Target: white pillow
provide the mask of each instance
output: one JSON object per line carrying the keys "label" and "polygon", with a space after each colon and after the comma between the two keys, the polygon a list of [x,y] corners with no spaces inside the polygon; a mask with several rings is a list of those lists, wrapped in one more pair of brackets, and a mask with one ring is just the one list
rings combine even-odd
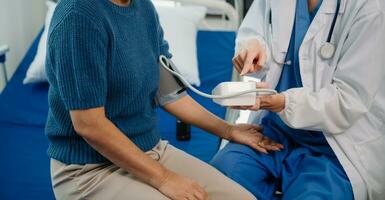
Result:
{"label": "white pillow", "polygon": [[25,79],[23,81],[24,84],[31,83],[42,82],[47,81],[47,78],[45,72],[45,67],[46,49],[48,33],[48,29],[55,9],[56,5],[57,4],[51,1],[47,1],[46,3],[48,10],[46,16],[45,23],[45,27],[40,40],[39,43],[36,55],[27,72],[26,75]]}
{"label": "white pillow", "polygon": [[173,55],[173,61],[182,75],[192,84],[199,86],[200,84],[196,43],[198,27],[203,21],[205,17],[207,9],[205,7],[195,6],[189,6],[173,7],[160,5],[154,1],[154,4],[159,15],[161,25],[165,33],[164,37],[169,43],[170,47],[170,51]]}
{"label": "white pillow", "polygon": [[[200,84],[197,55],[196,39],[198,26],[202,23],[205,17],[207,9],[205,7],[193,6],[173,7],[157,5],[155,2],[156,8],[160,17],[160,21],[165,33],[165,38],[169,43],[170,47],[170,51],[173,55],[173,61],[176,65],[183,76],[192,84],[199,86]],[[45,64],[48,30],[56,5],[57,4],[51,1],[47,1],[46,4],[48,8],[45,23],[45,29],[39,42],[37,53],[26,74],[23,84],[32,83],[48,81],[45,72]]]}

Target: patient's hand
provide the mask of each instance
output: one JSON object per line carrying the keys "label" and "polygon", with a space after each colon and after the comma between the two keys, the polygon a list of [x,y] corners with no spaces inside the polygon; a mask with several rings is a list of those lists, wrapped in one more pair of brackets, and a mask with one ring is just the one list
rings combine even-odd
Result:
{"label": "patient's hand", "polygon": [[263,129],[261,126],[246,124],[237,124],[231,126],[228,132],[228,139],[231,141],[247,145],[254,149],[258,151],[267,154],[269,150],[270,151],[279,151],[284,148],[283,145],[276,142],[272,140],[265,136],[261,133]]}

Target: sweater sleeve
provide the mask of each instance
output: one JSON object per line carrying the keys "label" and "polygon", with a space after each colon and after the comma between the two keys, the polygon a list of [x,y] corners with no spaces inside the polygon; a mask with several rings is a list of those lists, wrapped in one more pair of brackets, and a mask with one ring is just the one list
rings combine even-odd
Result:
{"label": "sweater sleeve", "polygon": [[107,59],[108,37],[106,32],[101,29],[102,26],[98,25],[92,20],[80,13],[73,12],[68,15],[55,27],[53,27],[48,41],[48,49],[52,70],[56,79],[58,90],[67,110],[78,110],[105,106],[107,91]]}
{"label": "sweater sleeve", "polygon": [[163,55],[167,57],[167,58],[171,58],[172,56],[172,55],[169,51],[169,44],[164,38],[164,31],[160,23],[159,15],[158,14],[154,8],[156,19],[156,28],[158,36],[158,41],[160,49],[160,55]]}

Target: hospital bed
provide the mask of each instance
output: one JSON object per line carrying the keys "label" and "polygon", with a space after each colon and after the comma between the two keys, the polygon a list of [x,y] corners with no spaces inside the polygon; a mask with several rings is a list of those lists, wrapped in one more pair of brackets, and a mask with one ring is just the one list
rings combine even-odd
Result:
{"label": "hospital bed", "polygon": [[[36,38],[13,76],[3,91],[0,96],[0,142],[0,199],[40,199],[54,199],[50,184],[49,159],[46,154],[48,142],[44,134],[44,126],[48,110],[47,93],[48,83],[22,84],[25,74],[35,55],[41,33]],[[220,22],[216,23],[216,28],[208,28],[197,33],[197,50],[201,84],[198,89],[209,93],[219,82],[228,81],[232,78],[232,68],[231,59],[233,55],[235,33],[238,23],[238,13],[235,9],[231,9],[227,4],[215,2],[209,5],[208,0],[192,1],[182,0],[177,4],[192,3],[207,6],[218,11],[223,9],[226,16],[213,20],[223,20],[230,21],[230,26],[226,26],[223,30],[217,29]],[[163,139],[169,140],[171,144],[195,156],[204,161],[209,161],[219,148],[220,139],[192,126],[191,133],[192,137],[190,141],[179,142],[175,138],[176,119],[159,108],[158,112],[159,120],[159,128]],[[226,116],[226,109],[215,104],[209,99],[205,99],[190,92],[190,95],[210,111],[223,118]]]}

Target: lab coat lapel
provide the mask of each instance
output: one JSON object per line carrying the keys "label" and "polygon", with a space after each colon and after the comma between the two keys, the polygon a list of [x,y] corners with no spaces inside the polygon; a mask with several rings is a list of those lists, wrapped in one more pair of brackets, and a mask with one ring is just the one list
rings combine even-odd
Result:
{"label": "lab coat lapel", "polygon": [[274,89],[279,80],[280,75],[282,70],[282,66],[278,63],[284,63],[289,44],[294,22],[295,9],[297,0],[268,0],[271,12],[271,41],[271,56],[274,61],[272,65],[271,64],[269,68],[269,72],[266,77],[266,82],[270,83]]}
{"label": "lab coat lapel", "polygon": [[[333,20],[337,5],[337,0],[323,0],[323,2],[321,6],[309,28],[306,34],[302,44],[307,44],[305,43],[313,39],[318,32],[323,28],[326,23],[330,21],[330,25],[332,21]],[[345,4],[345,0],[341,0],[340,9],[340,14],[344,12]]]}
{"label": "lab coat lapel", "polygon": [[286,53],[288,48],[293,27],[295,14],[296,0],[272,0],[271,2],[272,16],[273,40],[275,44],[274,46],[277,47],[277,52],[282,53]]}

